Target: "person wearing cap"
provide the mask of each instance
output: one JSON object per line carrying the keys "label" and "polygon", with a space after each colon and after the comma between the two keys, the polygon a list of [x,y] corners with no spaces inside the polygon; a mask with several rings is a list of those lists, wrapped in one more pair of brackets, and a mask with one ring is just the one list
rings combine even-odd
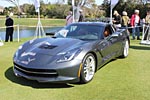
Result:
{"label": "person wearing cap", "polygon": [[9,16],[7,14],[5,23],[6,29],[6,30],[5,42],[8,42],[9,38],[11,43],[13,40],[13,33],[14,29],[13,25],[14,23],[13,19]]}
{"label": "person wearing cap", "polygon": [[128,16],[126,11],[123,11],[122,14],[122,20],[121,27],[125,29],[126,29],[127,33],[129,34],[130,33],[128,29],[128,25],[130,22],[130,18]]}
{"label": "person wearing cap", "polygon": [[132,14],[130,22],[132,29],[132,39],[134,40],[135,39],[135,35],[137,35],[137,40],[141,40],[140,37],[140,28],[139,30],[140,21],[139,10],[135,10],[133,16]]}
{"label": "person wearing cap", "polygon": [[80,9],[79,12],[80,14],[78,22],[83,22],[84,18],[83,14],[83,10]]}
{"label": "person wearing cap", "polygon": [[66,25],[68,25],[72,23],[73,21],[72,11],[69,11],[67,16],[66,19]]}
{"label": "person wearing cap", "polygon": [[121,27],[121,23],[122,19],[120,13],[119,15],[118,11],[115,10],[113,16],[114,14],[114,20],[112,21],[113,23],[116,27],[116,28],[120,28]]}
{"label": "person wearing cap", "polygon": [[128,16],[126,11],[123,11],[122,14],[122,24],[121,22],[122,27],[128,27],[129,22],[130,20]]}

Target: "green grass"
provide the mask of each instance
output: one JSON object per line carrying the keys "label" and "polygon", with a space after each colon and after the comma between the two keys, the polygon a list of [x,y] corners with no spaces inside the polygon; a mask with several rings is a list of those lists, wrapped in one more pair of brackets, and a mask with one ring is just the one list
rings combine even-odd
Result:
{"label": "green grass", "polygon": [[[36,26],[38,22],[38,19],[36,18],[13,18],[14,20],[14,25],[18,25],[17,24],[21,25],[32,26]],[[65,24],[65,19],[50,19],[44,18],[46,19],[42,18],[41,21],[42,25],[45,26],[64,26]],[[0,21],[1,25],[0,23],[0,27],[4,27],[5,25],[5,18],[1,18]]]}
{"label": "green grass", "polygon": [[128,57],[124,59],[119,58],[106,64],[104,67],[97,71],[94,78],[90,83],[86,84],[57,84],[43,83],[39,83],[35,81],[25,80],[27,79],[19,78],[15,77],[13,73],[12,62],[12,58],[15,51],[19,45],[28,40],[29,39],[22,39],[21,42],[13,41],[15,42],[9,43],[5,43],[5,45],[1,47],[0,48],[0,96],[1,100],[33,100],[31,99],[38,100],[149,100],[150,96],[150,69],[149,65],[150,57],[150,46],[143,45],[139,45],[140,41],[136,40],[131,40],[131,44]]}

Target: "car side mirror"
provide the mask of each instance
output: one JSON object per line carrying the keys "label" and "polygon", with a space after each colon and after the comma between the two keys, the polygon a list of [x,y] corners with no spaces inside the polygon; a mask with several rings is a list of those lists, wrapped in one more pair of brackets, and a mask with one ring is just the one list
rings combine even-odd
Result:
{"label": "car side mirror", "polygon": [[111,37],[114,38],[118,37],[120,33],[121,32],[116,32],[112,34]]}
{"label": "car side mirror", "polygon": [[117,41],[117,40],[119,36],[120,32],[116,32],[112,34],[107,40],[111,42],[112,43],[116,41]]}

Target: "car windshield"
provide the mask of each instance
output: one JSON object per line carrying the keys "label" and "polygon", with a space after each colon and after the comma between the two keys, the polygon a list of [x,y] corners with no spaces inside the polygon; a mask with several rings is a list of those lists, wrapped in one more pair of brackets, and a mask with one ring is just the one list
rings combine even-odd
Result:
{"label": "car windshield", "polygon": [[55,34],[55,37],[68,38],[72,38],[84,40],[96,40],[100,38],[100,34],[102,33],[103,26],[102,28],[100,25],[84,24],[72,24],[64,28]]}

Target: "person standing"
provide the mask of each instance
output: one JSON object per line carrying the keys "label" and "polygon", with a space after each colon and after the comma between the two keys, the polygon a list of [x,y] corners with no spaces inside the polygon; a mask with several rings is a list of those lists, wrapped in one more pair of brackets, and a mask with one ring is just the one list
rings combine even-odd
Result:
{"label": "person standing", "polygon": [[72,11],[69,11],[67,16],[66,19],[66,25],[68,25],[72,23],[73,21]]}
{"label": "person standing", "polygon": [[130,22],[130,18],[128,16],[126,11],[123,11],[122,14],[122,20],[121,27],[127,30],[127,34],[128,32],[129,34],[128,25]]}
{"label": "person standing", "polygon": [[83,22],[84,18],[83,14],[83,10],[79,10],[79,14],[80,13],[78,22]]}
{"label": "person standing", "polygon": [[122,19],[120,13],[119,15],[118,11],[115,10],[114,13],[114,17],[113,24],[117,27],[115,28],[120,28],[121,27],[121,23]]}
{"label": "person standing", "polygon": [[124,27],[128,27],[129,22],[130,20],[128,16],[127,17],[127,13],[128,12],[124,11],[122,13],[122,21],[121,26]]}
{"label": "person standing", "polygon": [[132,29],[132,38],[134,41],[135,37],[135,33],[137,36],[137,40],[141,40],[140,37],[140,28],[139,30],[140,21],[139,10],[135,10],[133,16],[132,14],[130,22]]}
{"label": "person standing", "polygon": [[145,22],[147,25],[150,24],[150,11],[147,11],[147,14],[145,18]]}
{"label": "person standing", "polygon": [[5,27],[6,25],[6,31],[5,42],[8,42],[9,38],[12,43],[13,40],[13,35],[14,27],[13,26],[14,22],[12,18],[8,16],[6,16]]}
{"label": "person standing", "polygon": [[145,25],[146,25],[144,29],[145,31],[146,29],[145,33],[146,31],[144,38],[144,40],[146,40],[150,38],[150,11],[147,11],[147,14],[145,18]]}

